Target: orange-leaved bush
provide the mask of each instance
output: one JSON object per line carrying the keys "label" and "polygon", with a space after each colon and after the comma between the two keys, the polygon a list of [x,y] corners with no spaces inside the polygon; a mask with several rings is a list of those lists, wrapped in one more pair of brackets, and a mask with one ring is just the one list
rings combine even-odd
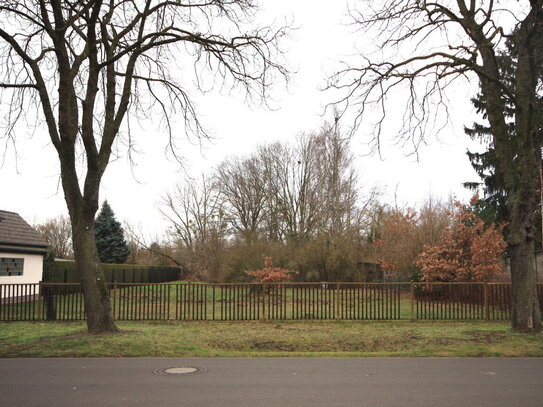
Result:
{"label": "orange-leaved bush", "polygon": [[260,270],[250,271],[245,271],[245,273],[256,278],[260,282],[264,283],[277,282],[282,282],[291,280],[293,275],[299,272],[291,270],[275,267],[273,267],[272,257],[264,257],[264,268]]}
{"label": "orange-leaved bush", "polygon": [[504,225],[499,226],[493,225],[486,227],[483,220],[461,204],[457,204],[459,211],[455,213],[453,225],[447,230],[438,244],[424,247],[423,251],[418,257],[416,263],[421,272],[421,281],[439,281],[446,282],[455,281],[462,282],[491,280],[500,275],[504,269],[503,259],[506,246],[502,232]]}

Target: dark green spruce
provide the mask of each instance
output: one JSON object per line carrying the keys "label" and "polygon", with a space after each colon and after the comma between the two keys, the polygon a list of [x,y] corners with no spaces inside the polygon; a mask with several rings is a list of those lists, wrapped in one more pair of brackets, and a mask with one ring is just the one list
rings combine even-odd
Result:
{"label": "dark green spruce", "polygon": [[101,210],[96,218],[94,226],[96,243],[99,257],[102,263],[124,263],[130,254],[130,250],[124,236],[124,232],[120,224],[116,219],[113,211],[107,201],[104,201]]}

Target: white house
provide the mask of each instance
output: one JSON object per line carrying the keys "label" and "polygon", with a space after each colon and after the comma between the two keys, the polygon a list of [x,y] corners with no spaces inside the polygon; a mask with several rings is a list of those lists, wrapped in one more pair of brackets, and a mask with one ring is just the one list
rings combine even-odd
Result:
{"label": "white house", "polygon": [[[21,217],[17,213],[0,210],[0,286],[4,284],[22,284],[37,283],[42,280],[43,270],[43,264],[48,245],[44,238],[35,230]],[[10,293],[5,290],[0,290],[0,298],[13,297]]]}

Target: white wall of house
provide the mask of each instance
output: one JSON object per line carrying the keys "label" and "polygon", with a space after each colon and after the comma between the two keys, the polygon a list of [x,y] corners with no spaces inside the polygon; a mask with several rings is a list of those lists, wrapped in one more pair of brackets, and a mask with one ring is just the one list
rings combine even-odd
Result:
{"label": "white wall of house", "polygon": [[[44,256],[40,254],[32,254],[8,252],[0,252],[0,258],[24,258],[23,274],[19,276],[0,276],[0,284],[20,284],[37,283],[42,280],[43,272],[43,260]],[[0,291],[0,298],[10,297],[7,293],[3,294],[1,289]]]}

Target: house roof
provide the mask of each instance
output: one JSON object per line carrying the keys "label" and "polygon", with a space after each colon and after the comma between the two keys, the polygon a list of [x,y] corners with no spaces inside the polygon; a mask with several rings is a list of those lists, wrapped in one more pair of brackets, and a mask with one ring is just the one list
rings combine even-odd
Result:
{"label": "house roof", "polygon": [[46,240],[34,229],[19,215],[17,213],[0,210],[0,250],[4,251],[11,250],[29,252],[44,252],[48,245]]}

